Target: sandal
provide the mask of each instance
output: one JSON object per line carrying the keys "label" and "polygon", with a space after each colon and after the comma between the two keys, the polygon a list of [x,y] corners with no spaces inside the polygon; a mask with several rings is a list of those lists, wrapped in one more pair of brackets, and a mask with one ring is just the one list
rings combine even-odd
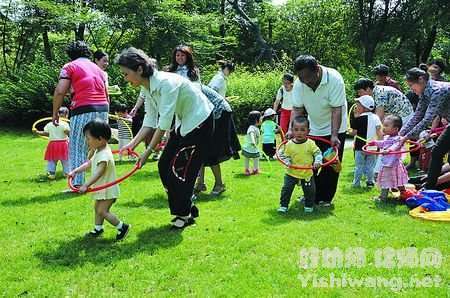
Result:
{"label": "sandal", "polygon": [[213,190],[211,191],[210,195],[215,196],[217,196],[226,191],[225,184],[221,184],[223,185],[214,186]]}
{"label": "sandal", "polygon": [[194,194],[198,194],[207,190],[207,188],[206,184],[203,183],[199,183],[195,185],[193,190],[194,192]]}
{"label": "sandal", "polygon": [[174,229],[183,229],[188,226],[194,224],[195,222],[194,218],[190,217],[190,216],[186,218],[178,216],[175,217],[175,218],[171,220],[173,230]]}

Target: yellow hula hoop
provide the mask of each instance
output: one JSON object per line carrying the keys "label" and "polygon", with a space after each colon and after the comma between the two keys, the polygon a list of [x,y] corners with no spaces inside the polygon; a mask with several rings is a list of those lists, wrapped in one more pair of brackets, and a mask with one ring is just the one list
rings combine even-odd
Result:
{"label": "yellow hula hoop", "polygon": [[238,96],[228,96],[224,98],[228,101],[232,101],[241,98]]}
{"label": "yellow hula hoop", "polygon": [[127,121],[129,119],[126,119],[122,117],[121,117],[113,114],[109,114],[109,118],[113,119],[117,121],[122,121],[125,125],[127,128],[129,132],[131,137],[133,138],[134,137],[133,134],[132,130],[130,126]]}
{"label": "yellow hula hoop", "polygon": [[[37,130],[36,128],[37,124],[42,123],[40,122],[50,121],[54,118],[51,117],[47,117],[39,119],[33,123],[32,127],[32,131]],[[70,120],[66,118],[60,117],[59,119],[60,121],[64,121],[68,123],[70,123]],[[48,140],[48,138],[49,137],[45,136],[38,135],[39,137],[43,139]]]}
{"label": "yellow hula hoop", "polygon": [[356,106],[356,103],[354,103],[349,109],[347,117],[347,131],[350,131],[351,127],[350,122],[350,118],[353,111]]}

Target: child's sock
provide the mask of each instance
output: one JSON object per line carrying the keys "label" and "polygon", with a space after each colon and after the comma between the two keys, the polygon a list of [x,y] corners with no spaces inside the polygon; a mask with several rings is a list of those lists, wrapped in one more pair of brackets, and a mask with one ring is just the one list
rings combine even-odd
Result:
{"label": "child's sock", "polygon": [[254,171],[259,171],[259,159],[254,159]]}
{"label": "child's sock", "polygon": [[94,229],[98,231],[103,230],[103,225],[95,225]]}
{"label": "child's sock", "polygon": [[119,230],[121,230],[123,226],[123,222],[121,220],[118,225],[115,227]]}

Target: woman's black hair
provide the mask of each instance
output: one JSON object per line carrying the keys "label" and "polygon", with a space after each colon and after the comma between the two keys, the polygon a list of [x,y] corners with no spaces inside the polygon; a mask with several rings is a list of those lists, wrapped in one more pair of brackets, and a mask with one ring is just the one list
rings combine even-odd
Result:
{"label": "woman's black hair", "polygon": [[299,55],[295,60],[294,65],[294,69],[296,73],[304,69],[308,69],[312,71],[316,71],[318,66],[318,63],[314,56],[308,55]]}
{"label": "woman's black hair", "polygon": [[386,116],[385,120],[386,119],[388,119],[392,121],[393,127],[398,128],[399,130],[401,129],[403,124],[402,122],[402,118],[396,115],[391,115],[393,114]]}
{"label": "woman's black hair", "polygon": [[373,72],[375,75],[388,76],[389,74],[389,67],[387,65],[383,64],[380,64],[375,67],[374,66]]}
{"label": "woman's black hair", "polygon": [[257,111],[251,111],[248,116],[248,121],[247,119],[248,125],[248,126],[252,125],[256,125],[258,123],[261,118],[261,112]]}
{"label": "woman's black hair", "polygon": [[233,72],[235,69],[235,64],[229,61],[224,60],[220,60],[219,62],[218,60],[219,65],[220,65],[222,70],[225,70],[223,69],[228,68],[230,72]]}
{"label": "woman's black hair", "polygon": [[421,69],[417,67],[416,67],[409,69],[406,73],[406,80],[410,82],[414,83],[418,82],[421,77],[425,80],[427,81],[429,79],[429,75],[428,72]]}
{"label": "woman's black hair", "polygon": [[173,51],[171,64],[168,69],[169,72],[176,72],[178,65],[176,61],[176,56],[177,52],[181,52],[186,55],[186,64],[185,64],[188,69],[187,75],[190,80],[193,81],[197,81],[199,78],[199,70],[196,66],[194,61],[192,49],[188,46],[184,45],[178,45]]}
{"label": "woman's black hair", "polygon": [[142,50],[131,47],[123,50],[115,59],[115,63],[119,65],[130,69],[136,72],[140,66],[142,69],[142,77],[148,78],[152,76],[156,67],[155,60],[146,55]]}
{"label": "woman's black hair", "polygon": [[111,137],[111,129],[108,123],[101,119],[96,119],[91,121],[86,124],[83,129],[83,134],[86,135],[87,131],[93,137],[97,138],[98,139],[102,138],[109,141]]}
{"label": "woman's black hair", "polygon": [[294,82],[294,77],[293,75],[289,73],[285,73],[283,76],[283,80],[286,80],[292,83]]}
{"label": "woman's black hair", "polygon": [[96,50],[98,51],[95,51],[93,55],[94,61],[95,63],[95,60],[99,60],[106,56],[109,56],[106,53],[101,50]]}
{"label": "woman's black hair", "polygon": [[354,85],[354,90],[357,91],[362,89],[365,90],[368,88],[372,89],[372,90],[374,89],[374,85],[373,81],[367,78],[359,78]]}
{"label": "woman's black hair", "polygon": [[79,58],[83,57],[86,58],[90,58],[92,54],[86,42],[82,41],[74,41],[67,46],[66,52],[69,57],[72,61]]}
{"label": "woman's black hair", "polygon": [[435,59],[431,61],[428,65],[433,65],[433,64],[438,66],[440,70],[440,74],[445,71],[446,67],[446,66],[443,60],[441,59]]}

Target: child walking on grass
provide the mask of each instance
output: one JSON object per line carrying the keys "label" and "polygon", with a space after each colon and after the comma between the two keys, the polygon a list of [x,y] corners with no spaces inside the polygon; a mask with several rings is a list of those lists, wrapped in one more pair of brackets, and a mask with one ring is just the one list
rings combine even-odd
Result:
{"label": "child walking on grass", "polygon": [[351,129],[352,129],[351,134],[357,136],[354,143],[355,157],[355,162],[354,179],[351,187],[361,188],[361,179],[364,174],[366,178],[366,186],[371,189],[375,184],[374,178],[375,172],[375,167],[377,160],[377,155],[366,153],[361,149],[366,145],[366,141],[382,139],[381,121],[377,115],[373,111],[375,107],[374,99],[367,94],[356,99],[356,107],[354,111],[354,117],[351,117],[350,121]]}
{"label": "child walking on grass", "polygon": [[[33,132],[41,136],[48,136],[49,140],[46,150],[44,159],[47,161],[47,175],[48,179],[53,180],[56,176],[56,172],[57,162],[60,161],[63,167],[64,175],[67,175],[69,170],[68,154],[69,138],[70,129],[68,123],[64,121],[60,121],[58,126],[55,126],[52,121],[45,125],[44,130],[40,131],[34,129]],[[62,106],[58,111],[59,117],[67,119],[69,112],[68,108]]]}
{"label": "child walking on grass", "polygon": [[[84,134],[89,148],[94,151],[92,158],[87,162],[74,170],[68,175],[72,176],[77,173],[84,171],[90,167],[92,171],[92,176],[79,189],[79,193],[85,193],[90,186],[96,186],[105,184],[116,180],[115,165],[113,156],[110,148],[108,142],[111,136],[111,129],[107,122],[97,119],[87,123],[83,129]],[[103,223],[105,219],[111,224],[116,227],[118,232],[116,238],[117,241],[124,239],[127,235],[131,226],[119,220],[110,210],[120,193],[119,186],[116,184],[105,189],[92,193],[92,197],[95,201],[95,224],[94,229],[86,234],[87,236],[97,238],[104,232]]]}
{"label": "child walking on grass", "polygon": [[276,134],[278,131],[277,125],[274,120],[275,120],[276,112],[272,108],[268,108],[264,113],[263,117],[263,121],[261,125],[262,143],[262,147],[263,151],[267,158],[273,161],[276,150]]}
{"label": "child walking on grass", "polygon": [[[260,153],[258,148],[260,136],[260,132],[258,127],[261,121],[261,113],[258,111],[251,111],[248,116],[248,126],[247,133],[245,137],[245,143],[242,148],[242,155],[244,156],[245,168],[244,173],[246,176],[259,174],[259,163]],[[253,171],[250,171],[250,160],[253,160]]]}
{"label": "child walking on grass", "polygon": [[[408,174],[406,169],[402,162],[401,158],[401,154],[386,154],[381,156],[381,164],[382,166],[378,178],[377,183],[381,189],[381,193],[378,197],[374,198],[377,201],[383,201],[387,199],[390,188],[398,188],[401,192],[405,190],[404,185],[408,183]],[[402,147],[402,143],[398,134],[402,126],[402,120],[399,116],[389,115],[383,120],[383,126],[384,140],[376,141],[372,141],[367,144],[372,145],[376,145],[382,152],[384,151],[387,153],[390,151],[400,151]]]}
{"label": "child walking on grass", "polygon": [[313,174],[314,175],[313,169],[316,170],[322,165],[322,154],[315,142],[307,138],[309,131],[309,123],[306,117],[295,117],[292,125],[293,138],[287,142],[284,148],[280,149],[279,156],[287,164],[291,166],[306,167],[312,167],[312,169],[300,169],[288,168],[284,177],[284,184],[281,191],[280,200],[280,206],[277,211],[283,214],[287,212],[291,196],[295,186],[300,183],[304,193],[305,201],[304,212],[309,213],[313,211],[316,191]]}

